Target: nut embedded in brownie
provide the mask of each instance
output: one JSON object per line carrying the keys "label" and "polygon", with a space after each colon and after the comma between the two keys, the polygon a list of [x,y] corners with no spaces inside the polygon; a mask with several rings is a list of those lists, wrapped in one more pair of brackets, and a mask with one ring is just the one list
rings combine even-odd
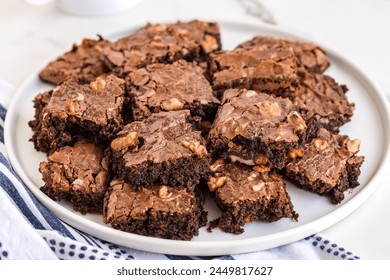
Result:
{"label": "nut embedded in brownie", "polygon": [[278,169],[283,169],[287,163],[289,150],[298,148],[306,138],[310,138],[311,128],[315,123],[311,124],[311,122],[306,123],[300,112],[300,108],[292,103],[289,99],[277,97],[251,90],[240,90],[235,89],[225,91],[222,101],[222,105],[218,111],[213,125],[208,136],[209,151],[213,153],[215,157],[229,157],[247,164],[253,164],[267,157],[274,167]]}
{"label": "nut embedded in brownie", "polygon": [[322,128],[318,130],[317,137],[310,142],[304,145],[300,153],[291,156],[292,160],[287,165],[285,171],[286,177],[295,183],[301,188],[324,196],[329,197],[334,204],[340,203],[344,198],[344,191],[358,186],[358,178],[360,174],[360,167],[364,161],[364,157],[355,155],[359,152],[360,146],[360,141],[356,139],[352,140],[346,135],[331,134],[328,130]]}
{"label": "nut embedded in brownie", "polygon": [[[109,68],[119,76],[124,77],[130,72],[136,69],[144,67],[150,64],[159,63],[172,63],[178,60],[183,59],[189,61],[205,62],[207,53],[212,51],[221,47],[218,29],[218,25],[210,23],[203,23],[192,21],[194,22],[170,24],[149,24],[128,36],[121,38],[103,50],[106,58],[106,63]],[[204,32],[204,36],[200,35]]]}
{"label": "nut embedded in brownie", "polygon": [[328,68],[330,64],[326,53],[323,49],[316,45],[310,42],[302,42],[294,40],[289,40],[271,37],[269,36],[256,36],[254,38],[239,45],[237,48],[261,48],[265,46],[271,47],[280,46],[287,49],[292,48],[297,58],[299,67],[304,67],[307,71],[317,73],[322,73]]}
{"label": "nut embedded in brownie", "polygon": [[60,147],[73,144],[80,139],[87,139],[96,143],[103,145],[113,138],[118,131],[123,127],[122,113],[122,109],[124,101],[124,80],[118,78],[112,75],[105,77],[99,77],[95,80],[91,82],[85,79],[71,78],[55,88],[51,93],[46,94],[44,102],[39,94],[34,101],[36,109],[35,116],[37,118],[29,123],[34,132],[32,138],[36,149],[50,154]]}
{"label": "nut embedded in brownie", "polygon": [[188,110],[182,110],[178,111],[162,112],[153,114],[148,118],[142,121],[136,121],[126,125],[122,131],[117,134],[117,138],[110,143],[112,162],[112,169],[117,177],[132,185],[137,186],[168,185],[181,187],[184,186],[192,190],[198,184],[200,179],[206,176],[209,171],[208,153],[205,146],[205,142],[201,135],[201,132],[194,129],[194,124]]}
{"label": "nut embedded in brownie", "polygon": [[161,111],[174,111],[188,108],[193,116],[199,116],[204,120],[212,121],[214,117],[220,102],[214,95],[214,93],[209,83],[203,75],[201,68],[192,63],[187,63],[184,59],[171,64],[153,64],[149,65],[144,68],[131,72],[128,77],[128,89],[131,100],[131,106],[134,120],[142,120],[148,117],[153,113],[157,113]]}
{"label": "nut embedded in brownie", "polygon": [[99,40],[87,39],[83,39],[82,43],[79,45],[74,44],[72,49],[48,64],[39,74],[39,77],[44,81],[58,85],[70,77],[75,76],[84,77],[88,79],[93,79],[103,74],[108,72],[108,68],[104,65],[104,58],[102,53],[102,49],[110,44],[110,42],[101,38]]}
{"label": "nut embedded in brownie", "polygon": [[285,218],[291,218],[297,220],[298,215],[294,210],[284,182],[280,176],[261,165],[256,165],[252,167],[237,163],[232,163],[219,158],[211,166],[213,174],[208,180],[209,190],[215,193],[215,200],[222,213],[221,217],[211,223],[209,228],[220,227],[223,231],[236,234],[242,233],[244,224],[254,221],[269,222],[273,222]]}
{"label": "nut embedded in brownie", "polygon": [[207,213],[203,210],[203,195],[197,189],[194,193],[183,188],[175,188],[163,185],[155,186],[152,188],[143,188],[136,190],[120,179],[114,179],[111,183],[105,197],[103,216],[104,222],[111,225],[112,227],[120,230],[137,234],[177,240],[191,240],[194,236],[198,235],[199,228],[206,224],[206,217]]}
{"label": "nut embedded in brownie", "polygon": [[46,195],[55,200],[60,200],[65,199],[69,200],[75,210],[84,213],[102,213],[104,195],[109,182],[108,158],[105,156],[102,148],[91,143],[80,141],[73,147],[65,146],[48,156],[48,162],[44,162],[40,163],[39,170],[42,175],[45,184],[41,189]]}
{"label": "nut embedded in brownie", "polygon": [[283,96],[287,96],[297,88],[299,81],[297,61],[294,51],[290,48],[286,48],[278,45],[266,45],[256,48],[249,47],[247,48],[237,48],[231,51],[218,51],[210,54],[210,69],[214,89],[221,95],[224,90],[232,88],[243,88],[257,90],[268,93]]}
{"label": "nut embedded in brownie", "polygon": [[307,109],[307,117],[309,118],[313,117],[317,119],[320,124],[331,132],[338,132],[340,127],[344,124],[350,121],[355,107],[354,103],[349,103],[346,94],[348,88],[344,85],[338,85],[334,79],[327,75],[304,72],[301,72],[302,78],[299,90],[290,97],[294,104]]}

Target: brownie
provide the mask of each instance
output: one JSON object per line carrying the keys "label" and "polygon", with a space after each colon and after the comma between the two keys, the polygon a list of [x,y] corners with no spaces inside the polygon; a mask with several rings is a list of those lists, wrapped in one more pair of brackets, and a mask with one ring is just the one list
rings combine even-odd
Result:
{"label": "brownie", "polygon": [[210,54],[210,69],[214,89],[221,95],[224,90],[232,88],[243,88],[257,90],[268,93],[283,96],[287,96],[297,88],[299,81],[297,61],[294,51],[290,48],[278,45],[265,45],[258,47],[237,48],[231,51],[217,51]]}
{"label": "brownie", "polygon": [[189,61],[206,61],[207,54],[215,49],[220,49],[221,46],[217,24],[194,21],[194,22],[170,24],[149,24],[128,36],[121,38],[103,50],[106,58],[106,65],[118,75],[125,77],[127,73],[150,64],[157,63],[172,63],[178,60],[183,59]]}
{"label": "brownie", "polygon": [[274,96],[256,91],[243,89],[239,90],[236,89],[226,90],[223,96],[222,105],[218,111],[213,125],[208,136],[209,150],[217,157],[221,156],[225,157],[229,156],[233,159],[246,164],[254,164],[259,161],[263,162],[265,158],[269,160],[276,169],[283,169],[287,163],[289,150],[298,148],[305,139],[311,135],[310,123],[305,121],[303,113],[299,107],[295,105],[288,99]]}
{"label": "brownie", "polygon": [[64,199],[69,200],[75,210],[84,213],[102,213],[104,195],[109,182],[108,158],[105,156],[102,148],[91,143],[79,141],[73,147],[69,146],[62,147],[57,151],[48,156],[48,162],[42,162],[39,166],[39,170],[43,177],[44,185],[41,190],[51,198],[58,201]]}
{"label": "brownie", "polygon": [[114,179],[110,184],[110,188],[105,197],[103,216],[105,223],[110,224],[114,228],[124,231],[142,235],[178,240],[191,240],[194,236],[198,235],[199,228],[206,224],[206,213],[202,207],[203,198],[201,194],[197,192],[192,192],[182,188],[175,188],[163,185],[152,188],[143,188],[137,191],[120,179]]}
{"label": "brownie", "polygon": [[44,102],[39,94],[34,101],[36,111],[35,114],[36,119],[28,123],[32,127],[33,133],[32,140],[37,150],[45,152],[49,154],[63,146],[74,144],[78,140],[83,139],[87,139],[99,144],[103,144],[108,143],[123,126],[122,113],[122,109],[124,101],[124,80],[118,78],[112,75],[105,77],[99,77],[90,83],[84,79],[70,78],[54,89],[50,95],[50,101],[47,93]]}
{"label": "brownie", "polygon": [[318,135],[310,142],[304,145],[302,149],[290,154],[291,162],[287,164],[285,172],[287,178],[294,182],[298,187],[330,198],[332,203],[336,204],[341,202],[344,198],[344,191],[350,188],[353,188],[359,185],[358,180],[360,173],[360,167],[364,161],[364,157],[355,155],[359,152],[360,146],[360,140],[352,140],[346,135],[331,134],[328,130],[322,128],[318,130]]}
{"label": "brownie", "polygon": [[129,93],[131,100],[131,106],[134,120],[142,120],[148,117],[153,113],[157,113],[161,111],[172,111],[184,109],[190,109],[192,116],[200,116],[202,119],[212,121],[214,117],[220,102],[214,95],[214,93],[209,83],[203,75],[201,68],[192,63],[187,63],[184,59],[171,64],[152,64],[138,70],[133,71],[129,76]]}
{"label": "brownie", "polygon": [[209,170],[208,153],[205,146],[205,141],[201,135],[201,132],[196,130],[196,124],[192,122],[189,110],[180,110],[178,111],[161,112],[153,114],[148,118],[142,121],[135,121],[125,126],[124,128],[111,143],[112,163],[112,168],[115,176],[134,186],[145,186],[162,185],[185,186],[192,190],[198,183],[200,179],[206,176]]}
{"label": "brownie", "polygon": [[237,48],[252,48],[273,47],[280,46],[285,49],[292,48],[297,58],[298,62],[298,66],[305,68],[308,72],[322,73],[329,67],[330,63],[326,53],[323,49],[316,45],[310,42],[302,42],[294,40],[289,40],[271,37],[269,36],[256,36],[256,37],[239,45]]}
{"label": "brownie", "polygon": [[308,118],[315,117],[321,125],[332,132],[338,132],[340,127],[344,124],[350,121],[355,107],[354,103],[349,103],[346,94],[348,90],[346,86],[337,84],[335,80],[327,75],[304,72],[302,74],[302,79],[299,90],[294,95],[290,96],[291,100],[297,105],[307,109],[308,110],[307,114]]}
{"label": "brownie", "polygon": [[[178,22],[174,25],[178,28],[187,32],[187,35],[192,39],[196,41],[196,43],[200,45],[201,49],[201,56],[206,55],[218,50],[221,50],[222,46],[220,34],[220,29],[218,23],[212,22],[208,22],[196,20],[194,20],[187,22]],[[206,57],[201,57],[204,59]]]}
{"label": "brownie", "polygon": [[214,192],[216,203],[222,212],[221,217],[211,223],[211,227],[220,227],[223,231],[231,233],[239,234],[244,231],[243,227],[245,223],[249,223],[253,221],[270,222],[276,221],[282,218],[291,218],[296,220],[298,217],[294,210],[284,182],[280,176],[262,165],[249,166],[238,163],[232,163],[223,159],[219,159],[211,165],[211,169],[214,173],[208,180],[208,184],[210,191]]}
{"label": "brownie", "polygon": [[110,44],[110,42],[101,38],[98,40],[88,39],[84,39],[80,45],[74,44],[72,49],[48,64],[39,74],[39,77],[44,81],[57,85],[61,83],[71,76],[81,76],[89,79],[93,79],[107,72],[108,70],[104,63],[104,58],[102,54],[102,49]]}

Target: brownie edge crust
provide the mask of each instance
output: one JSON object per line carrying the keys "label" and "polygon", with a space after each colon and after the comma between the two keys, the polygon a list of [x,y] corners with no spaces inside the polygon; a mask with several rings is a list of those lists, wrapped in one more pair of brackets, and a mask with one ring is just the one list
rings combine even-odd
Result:
{"label": "brownie edge crust", "polygon": [[203,197],[201,193],[188,191],[184,189],[173,188],[165,185],[156,186],[153,188],[143,188],[136,191],[132,187],[125,183],[120,179],[114,179],[110,184],[110,188],[105,197],[104,208],[104,222],[117,229],[137,234],[157,237],[176,240],[190,240],[199,233],[199,227],[206,225],[206,217],[207,213],[203,210]]}

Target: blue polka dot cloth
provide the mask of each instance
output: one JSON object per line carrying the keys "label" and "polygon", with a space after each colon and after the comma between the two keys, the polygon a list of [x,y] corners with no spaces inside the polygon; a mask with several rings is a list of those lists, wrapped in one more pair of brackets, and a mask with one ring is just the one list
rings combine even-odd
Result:
{"label": "blue polka dot cloth", "polygon": [[188,260],[211,259],[230,260],[265,259],[269,260],[280,259],[327,259],[352,260],[359,259],[359,257],[329,240],[320,234],[316,234],[290,244],[268,250],[244,254],[217,256],[211,257],[179,256],[153,253],[127,248],[98,239],[64,223],[40,203],[36,199],[14,172],[7,158],[4,145],[3,125],[7,111],[5,107],[8,92],[12,92],[11,87],[4,87],[4,83],[0,83],[0,132],[0,260],[19,259],[39,259],[48,260],[52,259],[75,260],[112,260],[116,259],[127,260],[139,259],[144,260],[152,259],[173,260]]}

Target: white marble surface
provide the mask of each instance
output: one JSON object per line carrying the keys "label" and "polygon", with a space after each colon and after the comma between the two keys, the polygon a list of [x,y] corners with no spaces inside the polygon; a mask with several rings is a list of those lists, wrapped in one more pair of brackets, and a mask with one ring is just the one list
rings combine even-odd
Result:
{"label": "white marble surface", "polygon": [[[29,6],[21,0],[0,0],[0,78],[17,87],[34,71],[56,56],[69,49],[72,43],[80,41],[82,37],[93,36],[98,33],[103,35],[122,30],[128,26],[149,21],[155,22],[197,18],[218,20],[233,19],[258,22],[256,18],[247,15],[242,7],[234,0],[199,0],[195,1],[183,0],[144,0],[129,11],[114,16],[98,17],[81,17],[71,15],[58,11],[54,4],[39,6]],[[262,3],[266,5],[273,14],[278,25],[297,30],[310,36],[317,41],[331,46],[340,53],[356,63],[375,80],[385,93],[390,94],[390,73],[388,69],[390,65],[390,36],[388,36],[390,24],[390,0],[359,1],[347,0],[321,0],[317,1],[301,0],[263,0]],[[388,217],[390,210],[390,179],[386,179],[369,200],[348,217],[321,233],[365,259],[390,259],[390,223]]]}

